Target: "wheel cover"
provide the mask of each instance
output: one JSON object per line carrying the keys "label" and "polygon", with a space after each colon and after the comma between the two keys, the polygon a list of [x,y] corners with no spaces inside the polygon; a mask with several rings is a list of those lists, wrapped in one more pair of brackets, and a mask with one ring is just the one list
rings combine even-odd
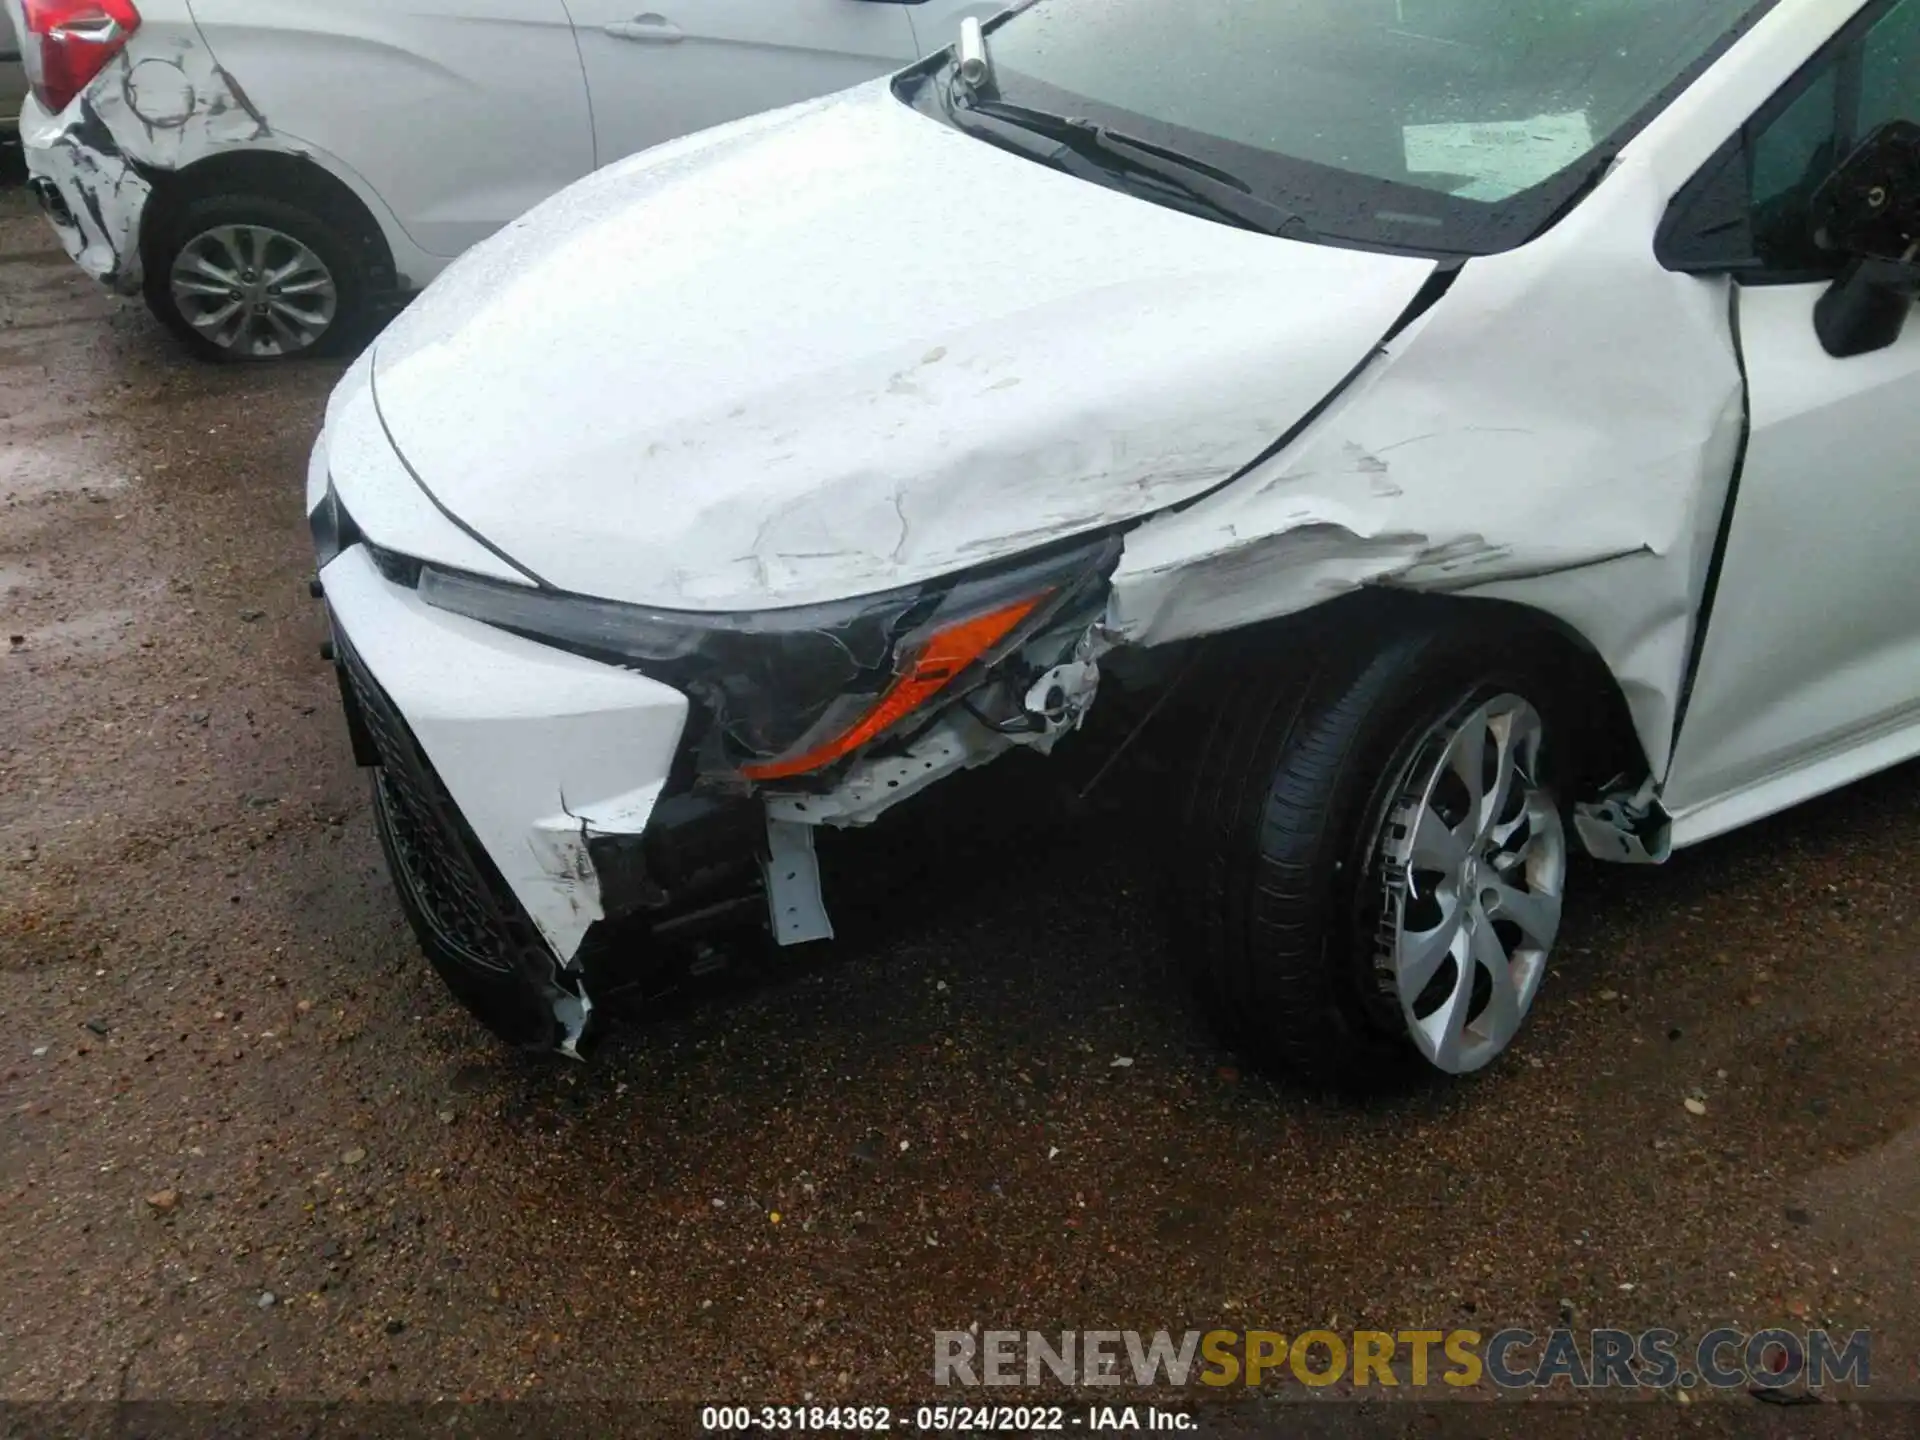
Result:
{"label": "wheel cover", "polygon": [[309,350],[332,328],[339,306],[336,281],[325,263],[306,245],[282,232],[265,226],[225,225],[202,232],[182,248],[171,271],[171,292],[177,309],[199,335],[222,350],[257,358],[282,358]]}
{"label": "wheel cover", "polygon": [[1384,827],[1380,852],[1387,891],[1376,962],[1421,1053],[1441,1071],[1461,1075],[1485,1067],[1511,1044],[1538,992],[1561,920],[1568,851],[1559,805],[1540,775],[1545,726],[1534,707],[1516,694],[1474,700],[1436,728],[1422,744]]}

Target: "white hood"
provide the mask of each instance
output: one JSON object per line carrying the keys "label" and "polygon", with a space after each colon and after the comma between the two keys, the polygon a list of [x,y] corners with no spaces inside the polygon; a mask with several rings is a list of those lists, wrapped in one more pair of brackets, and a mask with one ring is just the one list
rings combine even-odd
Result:
{"label": "white hood", "polygon": [[461,260],[378,342],[377,399],[401,454],[447,509],[544,580],[568,590],[669,608],[748,609],[817,602],[913,583],[1171,506],[1222,482],[1288,430],[1368,355],[1432,273],[1432,263],[1279,240],[1213,223],[1069,177],[966,136],[899,103],[883,83],[692,137],[641,155],[566,192]]}

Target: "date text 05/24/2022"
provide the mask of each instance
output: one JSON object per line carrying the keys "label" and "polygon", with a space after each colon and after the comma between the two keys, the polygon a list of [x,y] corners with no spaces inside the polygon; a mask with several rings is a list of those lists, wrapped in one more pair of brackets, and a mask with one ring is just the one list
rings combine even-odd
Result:
{"label": "date text 05/24/2022", "polygon": [[924,1406],[896,1411],[886,1406],[707,1406],[701,1411],[701,1429],[709,1433],[839,1431],[858,1433],[887,1433],[895,1430],[943,1433],[1017,1433],[1135,1431],[1190,1432],[1198,1428],[1195,1416],[1180,1410],[1141,1405],[1068,1407],[1056,1405],[1006,1406]]}

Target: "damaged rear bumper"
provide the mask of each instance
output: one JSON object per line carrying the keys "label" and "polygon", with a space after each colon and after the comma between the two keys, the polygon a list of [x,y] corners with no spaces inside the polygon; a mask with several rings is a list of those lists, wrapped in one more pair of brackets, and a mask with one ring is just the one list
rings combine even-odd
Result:
{"label": "damaged rear bumper", "polygon": [[31,190],[69,257],[87,274],[118,294],[136,295],[143,281],[140,240],[142,218],[153,193],[151,184],[85,107],[76,107],[72,118],[50,116],[35,100],[28,99],[21,118],[21,141],[31,180]]}

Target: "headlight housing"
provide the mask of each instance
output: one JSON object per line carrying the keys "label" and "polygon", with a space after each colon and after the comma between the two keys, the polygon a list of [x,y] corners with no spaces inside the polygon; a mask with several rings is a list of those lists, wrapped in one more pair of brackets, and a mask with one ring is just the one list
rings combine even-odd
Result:
{"label": "headlight housing", "polygon": [[424,564],[418,566],[417,591],[426,603],[546,644],[635,669],[690,696],[702,723],[694,740],[700,769],[765,782],[816,774],[913,721],[936,697],[965,694],[967,678],[983,673],[1070,613],[1086,609],[1089,623],[1119,556],[1119,538],[1105,536],[1021,558],[1010,565],[901,590],[813,606],[750,612],[668,611],[513,585]]}

